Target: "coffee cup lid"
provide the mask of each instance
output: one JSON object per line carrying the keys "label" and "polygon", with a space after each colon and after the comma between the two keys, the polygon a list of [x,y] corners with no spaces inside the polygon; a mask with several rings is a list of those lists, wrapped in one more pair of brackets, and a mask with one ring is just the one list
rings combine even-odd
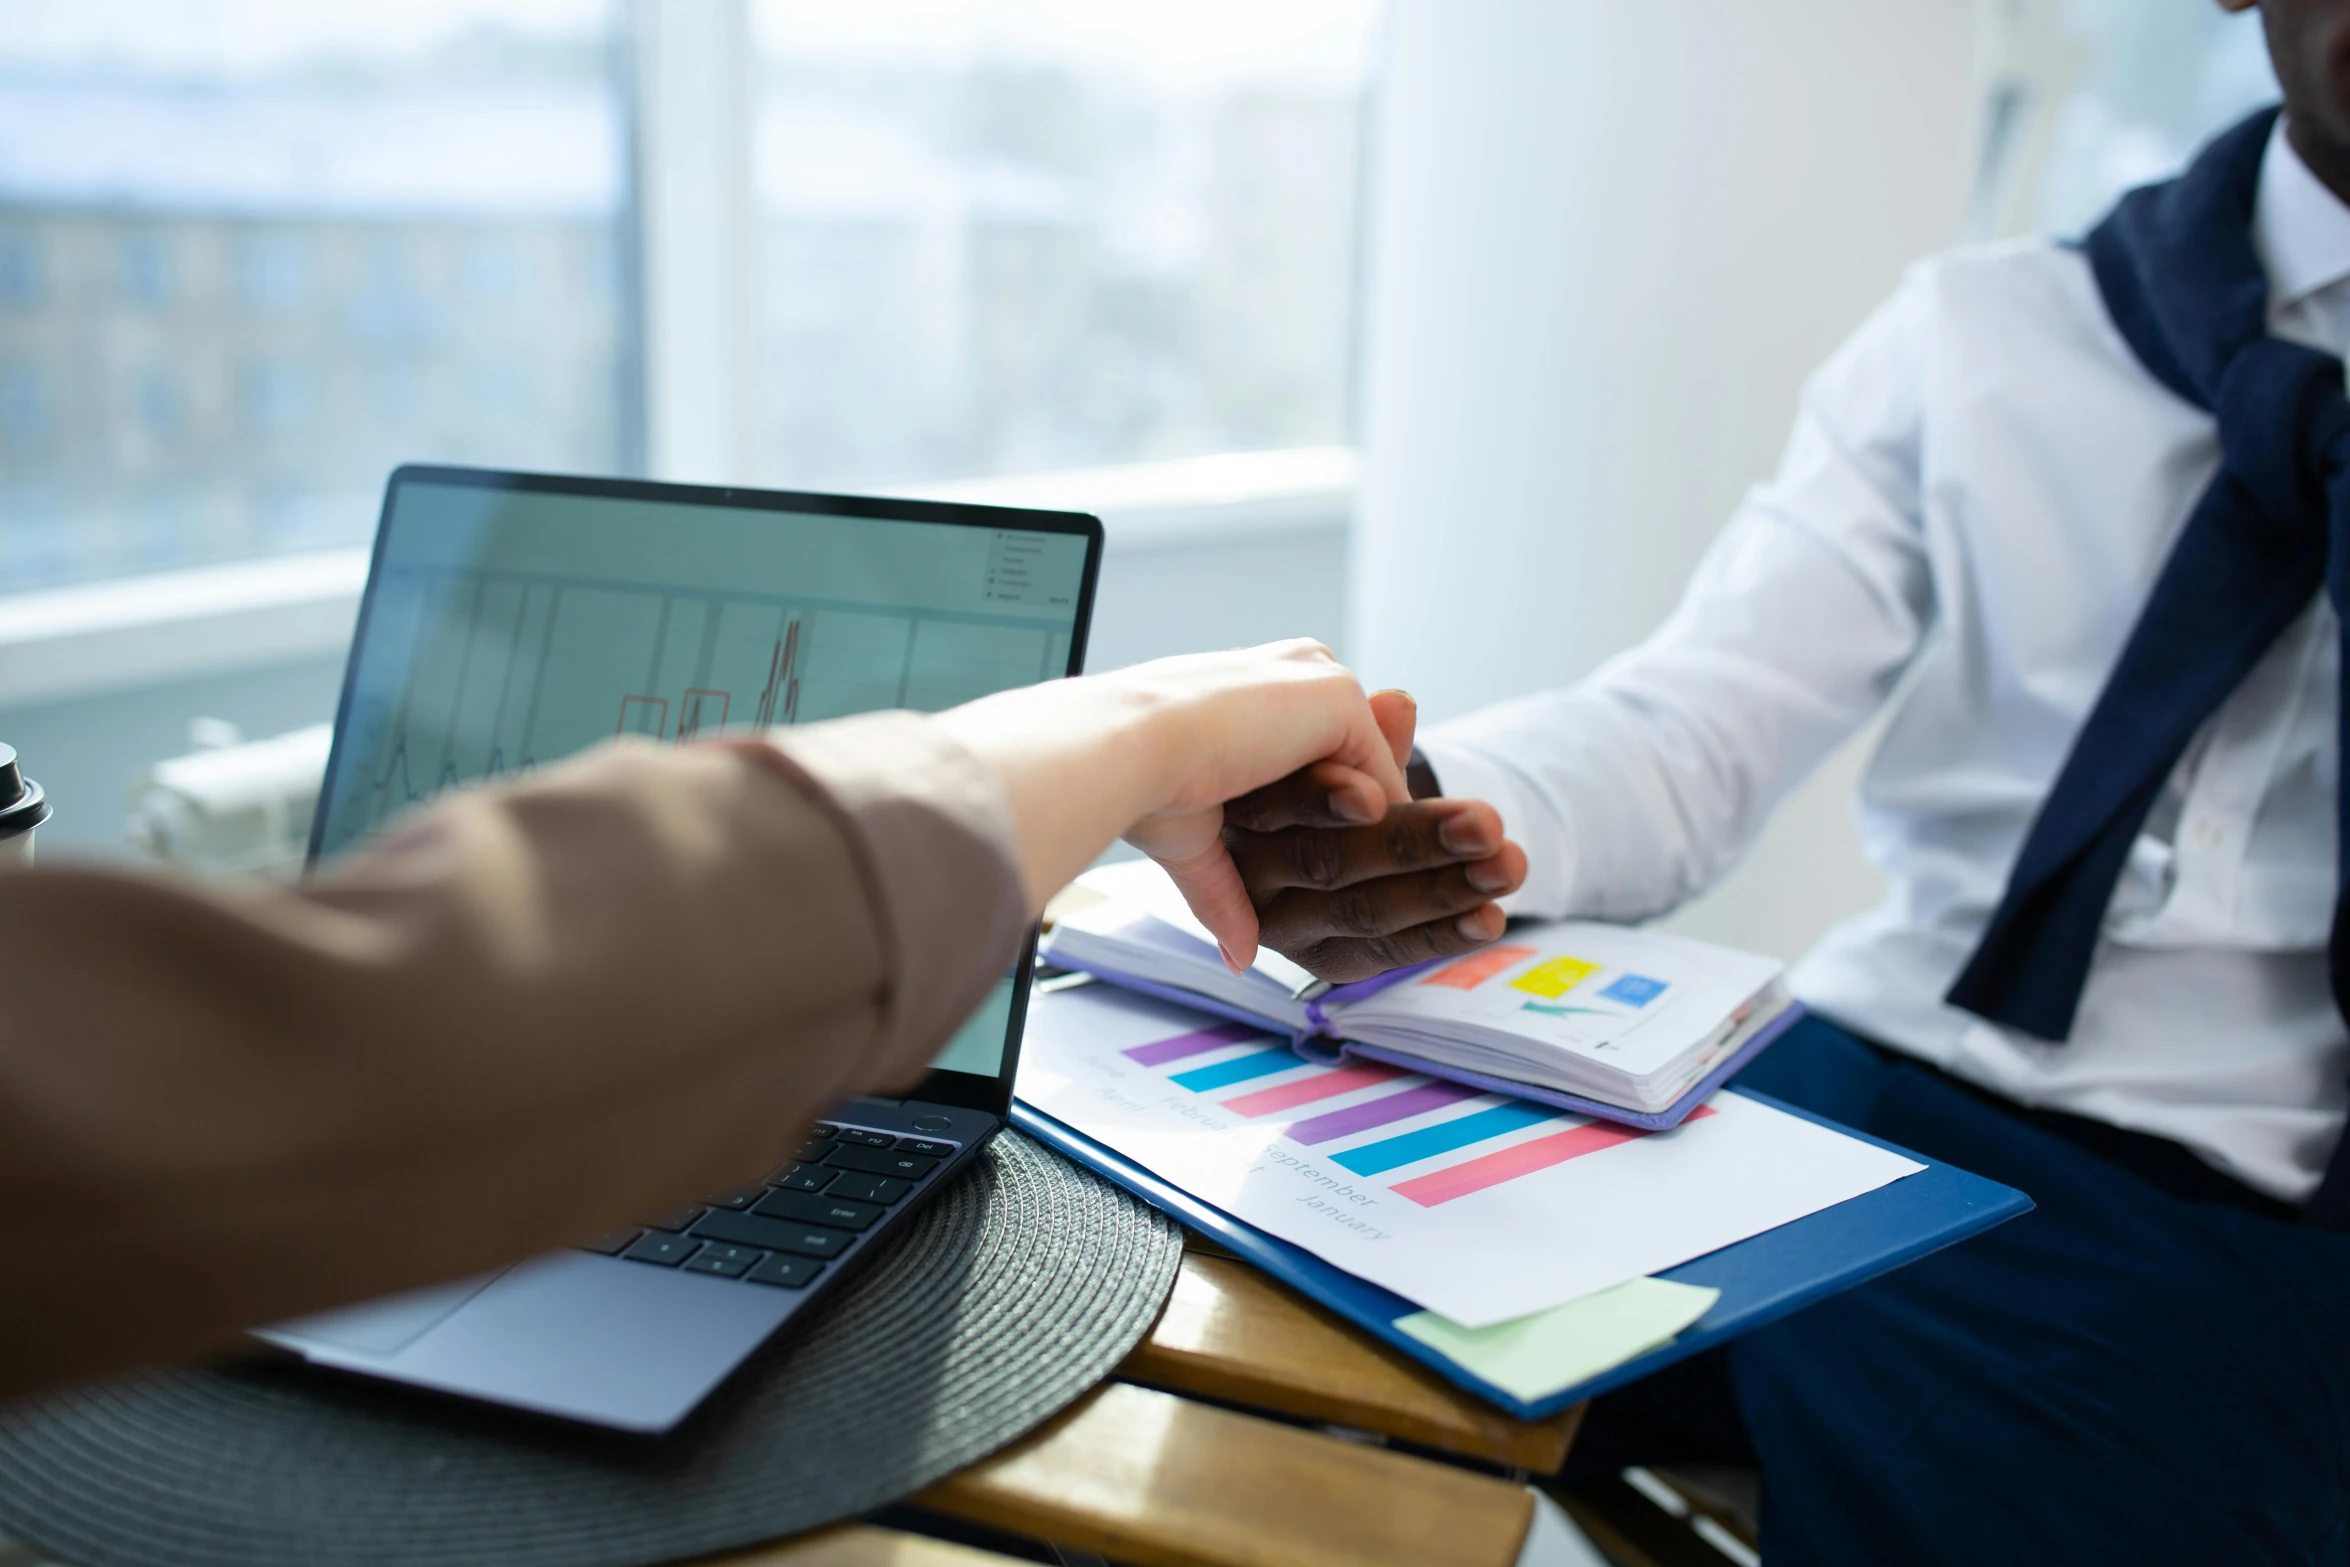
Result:
{"label": "coffee cup lid", "polygon": [[40,785],[24,776],[14,747],[0,741],[0,839],[31,830],[47,820],[52,813]]}

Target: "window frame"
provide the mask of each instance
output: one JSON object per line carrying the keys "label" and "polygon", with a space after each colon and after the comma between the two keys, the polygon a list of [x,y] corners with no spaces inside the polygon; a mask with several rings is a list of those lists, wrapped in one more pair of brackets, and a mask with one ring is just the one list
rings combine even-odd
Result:
{"label": "window frame", "polygon": [[[340,654],[349,646],[372,549],[359,547],[279,556],[0,596],[0,709],[46,703]],[[1107,556],[1113,563],[1151,552],[1350,529],[1360,468],[1354,448],[1336,446],[1238,454],[912,486],[909,496],[959,502],[1091,511],[1105,522]]]}

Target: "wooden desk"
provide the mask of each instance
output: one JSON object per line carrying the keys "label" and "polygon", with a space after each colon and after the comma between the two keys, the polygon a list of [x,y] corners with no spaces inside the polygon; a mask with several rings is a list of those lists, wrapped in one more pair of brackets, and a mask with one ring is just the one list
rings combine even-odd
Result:
{"label": "wooden desk", "polygon": [[[1450,1567],[1511,1567],[1532,1519],[1532,1497],[1509,1471],[1552,1472],[1563,1462],[1583,1412],[1579,1407],[1543,1423],[1514,1422],[1235,1260],[1205,1247],[1186,1253],[1170,1299],[1149,1335],[1110,1380],[1037,1432],[929,1488],[914,1504],[968,1521],[1147,1567]],[[730,1558],[721,1567],[971,1567],[1002,1559],[861,1525]],[[1386,1447],[1388,1439],[1467,1463]]]}
{"label": "wooden desk", "polygon": [[1439,1377],[1324,1311],[1237,1258],[1188,1251],[1172,1293],[1150,1335],[1120,1368],[1119,1376],[1136,1382],[1368,1432],[1507,1468],[1548,1475],[1563,1464],[1584,1410],[1580,1405],[1546,1421],[1521,1422],[1459,1391]]}

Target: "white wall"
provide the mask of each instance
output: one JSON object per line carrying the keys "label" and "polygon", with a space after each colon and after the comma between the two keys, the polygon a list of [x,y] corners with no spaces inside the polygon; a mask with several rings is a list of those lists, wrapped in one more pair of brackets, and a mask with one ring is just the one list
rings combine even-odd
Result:
{"label": "white wall", "polygon": [[[1364,397],[1366,464],[1351,583],[1350,647],[1370,680],[1410,687],[1431,719],[1581,675],[1655,624],[1742,491],[1774,463],[1802,376],[1890,289],[1907,260],[1959,238],[1975,149],[1975,6],[1968,0],[1691,0],[1636,6],[1600,0],[1394,0],[1374,142]],[[1849,752],[1786,809],[1757,854],[1683,926],[1788,955],[1876,891],[1851,827]]]}

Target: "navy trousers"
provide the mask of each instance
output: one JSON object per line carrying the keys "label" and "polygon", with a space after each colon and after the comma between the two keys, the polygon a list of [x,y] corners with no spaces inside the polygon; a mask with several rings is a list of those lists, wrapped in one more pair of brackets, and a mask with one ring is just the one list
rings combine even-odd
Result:
{"label": "navy trousers", "polygon": [[2310,1230],[2166,1142],[2019,1110],[1813,1018],[1764,1053],[1739,1083],[2027,1192],[2039,1206],[2027,1216],[1746,1336],[1723,1350],[1598,1403],[1581,1465],[1751,1457],[1764,1471],[1763,1556],[1776,1567],[1914,1563],[2350,1564],[2350,1236]]}

